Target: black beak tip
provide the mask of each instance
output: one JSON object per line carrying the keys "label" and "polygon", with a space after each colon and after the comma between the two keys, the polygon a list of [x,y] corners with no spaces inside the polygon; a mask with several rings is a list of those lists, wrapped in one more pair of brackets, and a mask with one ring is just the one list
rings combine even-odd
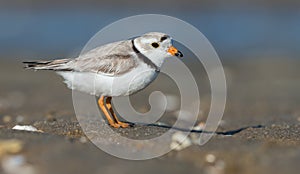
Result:
{"label": "black beak tip", "polygon": [[183,57],[183,56],[182,52],[179,51],[174,55],[178,57]]}

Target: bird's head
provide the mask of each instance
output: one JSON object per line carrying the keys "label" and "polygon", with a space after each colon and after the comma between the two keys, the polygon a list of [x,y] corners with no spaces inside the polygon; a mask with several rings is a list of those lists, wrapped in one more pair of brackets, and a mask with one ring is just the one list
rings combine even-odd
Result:
{"label": "bird's head", "polygon": [[173,56],[182,57],[183,57],[183,54],[172,45],[172,38],[166,34],[158,32],[151,32],[143,35],[134,39],[134,43],[136,48],[144,55],[150,59],[159,66],[161,66],[161,65],[165,59],[165,58]]}

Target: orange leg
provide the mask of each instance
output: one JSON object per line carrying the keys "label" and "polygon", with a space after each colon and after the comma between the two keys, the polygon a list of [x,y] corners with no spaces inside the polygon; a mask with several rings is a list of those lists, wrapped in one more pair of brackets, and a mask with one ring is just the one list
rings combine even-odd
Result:
{"label": "orange leg", "polygon": [[121,125],[118,124],[118,122],[117,124],[113,118],[112,119],[108,112],[105,106],[105,101],[104,103],[105,98],[106,97],[102,96],[98,99],[98,104],[100,108],[104,114],[108,121],[108,122],[110,125],[111,126],[115,128],[119,128]]}
{"label": "orange leg", "polygon": [[109,110],[114,119],[117,123],[119,125],[123,128],[126,128],[130,126],[130,124],[122,122],[119,120],[114,112],[112,107],[111,102],[112,97],[107,97],[106,102],[106,106],[108,110]]}

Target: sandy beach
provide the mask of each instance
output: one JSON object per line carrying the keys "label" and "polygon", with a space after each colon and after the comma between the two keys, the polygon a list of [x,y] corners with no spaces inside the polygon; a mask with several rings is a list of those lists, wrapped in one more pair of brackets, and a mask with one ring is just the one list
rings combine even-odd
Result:
{"label": "sandy beach", "polygon": [[[272,59],[272,65],[269,58],[255,58],[251,60],[227,61],[223,62],[228,84],[228,96],[225,113],[218,131],[227,132],[245,128],[230,135],[214,135],[210,141],[203,146],[192,145],[179,151],[173,151],[159,158],[143,161],[131,161],[119,159],[104,152],[91,143],[85,136],[76,118],[72,103],[72,92],[62,83],[62,79],[54,73],[45,71],[41,72],[25,71],[19,61],[1,61],[0,85],[0,136],[1,140],[0,146],[11,140],[16,140],[21,147],[15,151],[9,149],[0,154],[2,174],[11,170],[10,165],[15,165],[14,170],[34,172],[43,174],[52,173],[161,173],[206,173],[210,174],[237,173],[296,173],[299,169],[300,151],[299,147],[300,141],[300,112],[299,107],[300,95],[298,91],[300,86],[299,75],[299,61],[290,59],[284,61]],[[133,136],[137,139],[143,138],[147,135],[158,135],[168,129],[151,126],[135,126],[118,132],[125,136]],[[139,108],[147,107],[147,92],[156,88],[159,83],[166,83],[165,77],[159,77],[156,81],[142,92],[132,96],[132,103]],[[202,111],[199,116],[199,122],[205,122],[205,116],[209,108],[209,96],[207,95],[209,88],[207,81],[203,80],[200,92],[203,96]],[[12,130],[15,125],[31,125],[43,132],[32,132]],[[162,121],[166,123],[172,123],[172,114],[168,114]],[[200,81],[205,78],[205,74],[200,69],[198,73]],[[22,165],[15,164],[13,160],[18,160],[21,156],[23,160]],[[196,132],[189,136],[197,136]],[[145,104],[138,102],[145,100]],[[162,91],[165,85],[161,85]]]}

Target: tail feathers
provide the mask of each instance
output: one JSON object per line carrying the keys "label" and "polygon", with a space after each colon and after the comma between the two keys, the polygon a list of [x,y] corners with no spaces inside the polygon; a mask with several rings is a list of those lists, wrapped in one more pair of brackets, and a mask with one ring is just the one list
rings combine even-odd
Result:
{"label": "tail feathers", "polygon": [[27,69],[42,70],[47,70],[64,71],[71,71],[71,70],[66,64],[72,59],[57,59],[59,60],[43,61],[24,61],[25,67],[23,68]]}

